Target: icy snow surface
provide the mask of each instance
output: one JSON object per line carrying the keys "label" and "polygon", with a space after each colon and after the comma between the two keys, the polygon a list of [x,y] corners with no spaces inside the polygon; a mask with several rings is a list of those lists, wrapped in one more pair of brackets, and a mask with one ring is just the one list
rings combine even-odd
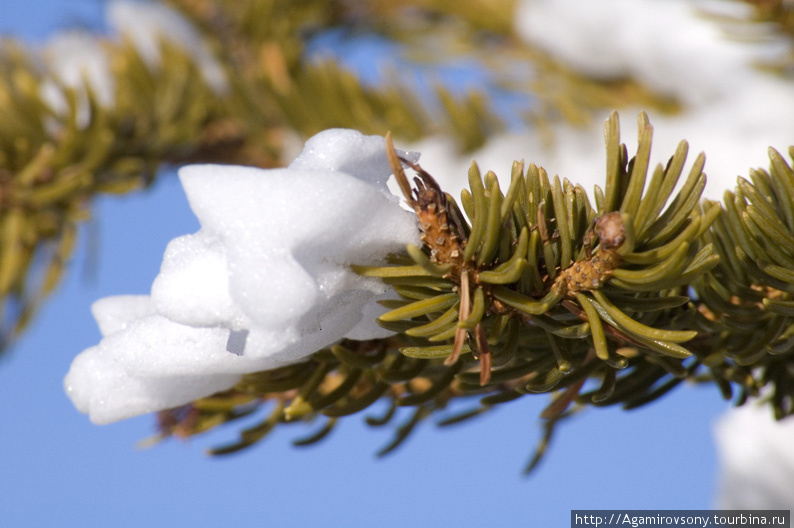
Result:
{"label": "icy snow surface", "polygon": [[[202,165],[184,167],[178,172],[191,207],[202,225],[199,232],[174,239],[166,250],[160,274],[155,279],[150,296],[123,296],[101,299],[92,308],[103,335],[101,342],[76,357],[64,384],[76,407],[100,424],[180,405],[235,385],[243,373],[259,371],[298,362],[319,349],[347,336],[363,340],[389,335],[373,321],[381,311],[374,301],[386,291],[380,280],[362,278],[350,270],[349,264],[374,264],[410,243],[419,243],[414,216],[400,207],[398,199],[387,192],[385,183],[390,173],[383,138],[346,130],[327,130],[310,139],[297,159],[286,169],[263,170],[249,167]],[[415,161],[416,153],[403,154]]]}

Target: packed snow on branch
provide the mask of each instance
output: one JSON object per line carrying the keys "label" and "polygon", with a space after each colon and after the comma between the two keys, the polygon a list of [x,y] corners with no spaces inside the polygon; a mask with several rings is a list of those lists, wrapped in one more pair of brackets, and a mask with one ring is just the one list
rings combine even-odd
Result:
{"label": "packed snow on branch", "polygon": [[[402,208],[385,185],[391,173],[385,154],[384,138],[364,135],[354,131],[337,129],[323,132],[310,139],[297,159],[286,169],[265,170],[238,166],[202,165],[183,167],[178,173],[191,207],[202,225],[200,231],[174,239],[167,247],[160,274],[155,279],[150,296],[123,296],[101,299],[92,308],[104,339],[76,357],[65,380],[65,389],[78,410],[88,413],[94,423],[105,423],[181,405],[233,386],[244,373],[266,370],[301,361],[314,352],[345,337],[368,340],[389,335],[374,322],[381,311],[375,301],[387,292],[380,281],[357,276],[349,265],[383,263],[386,255],[419,241],[414,216]],[[415,152],[401,154],[416,162]]]}

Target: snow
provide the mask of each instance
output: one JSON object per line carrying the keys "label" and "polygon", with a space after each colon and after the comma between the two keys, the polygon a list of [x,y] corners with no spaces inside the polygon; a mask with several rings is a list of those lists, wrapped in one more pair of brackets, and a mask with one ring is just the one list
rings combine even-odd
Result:
{"label": "snow", "polygon": [[720,473],[718,481],[718,494],[715,507],[722,509],[790,509],[794,501],[794,419],[786,419],[781,422],[776,422],[768,405],[751,402],[724,414],[715,426],[715,435],[720,461]]}
{"label": "snow", "polygon": [[221,65],[212,53],[211,49],[198,32],[179,12],[159,2],[140,0],[113,0],[106,6],[106,17],[110,26],[120,35],[129,38],[149,68],[156,69],[163,67],[160,46],[163,41],[179,47],[192,56],[208,85],[219,95],[228,92],[228,80]]}
{"label": "snow", "polygon": [[44,80],[40,87],[40,94],[43,101],[56,115],[65,115],[69,109],[67,100],[62,87],[75,91],[77,99],[77,114],[76,119],[78,127],[83,128],[87,126],[90,120],[90,107],[88,103],[88,89],[94,95],[96,103],[103,107],[111,107],[115,101],[115,83],[110,70],[110,62],[107,52],[99,42],[90,34],[78,31],[72,31],[57,35],[47,42],[41,52],[42,59],[49,69],[51,77]]}
{"label": "snow", "polygon": [[[737,69],[747,67],[758,52],[753,44],[746,42],[729,43],[723,36],[719,24],[698,14],[698,9],[711,7],[701,1],[680,0],[605,0],[594,2],[576,0],[534,0],[521,2],[517,12],[517,32],[527,41],[552,54],[585,75],[602,79],[631,77],[645,83],[659,93],[674,97],[689,105],[710,104],[713,98],[720,98],[726,95],[725,81],[732,78]],[[750,8],[737,2],[710,2],[712,7],[719,5],[726,16],[742,16]],[[743,83],[746,79],[736,77],[735,82]]]}
{"label": "snow", "polygon": [[[167,247],[160,272],[152,286],[151,296],[120,296],[98,300],[92,309],[104,337],[99,344],[84,351],[75,359],[64,383],[74,405],[99,424],[181,405],[235,385],[243,373],[261,371],[301,361],[316,351],[343,338],[370,339],[389,335],[374,322],[381,309],[374,301],[388,293],[379,280],[360,277],[350,269],[350,264],[380,264],[388,253],[402,250],[409,243],[419,244],[414,216],[400,207],[399,200],[385,189],[391,171],[386,160],[384,139],[347,130],[327,130],[310,139],[297,159],[288,168],[267,170],[240,166],[200,165],[181,168],[178,175],[202,228],[196,233],[176,238]],[[401,153],[416,160],[417,153]]]}
{"label": "snow", "polygon": [[[49,77],[42,82],[40,92],[43,101],[58,117],[68,114],[68,102],[62,88],[74,90],[77,96],[77,126],[82,129],[88,125],[91,117],[86,91],[91,90],[98,105],[109,109],[115,102],[115,81],[111,68],[111,58],[102,39],[85,31],[72,30],[57,35],[48,41],[40,51],[41,60],[47,68]],[[131,0],[112,0],[106,7],[106,17],[116,40],[120,37],[129,39],[148,67],[155,70],[163,67],[160,49],[163,42],[179,47],[193,58],[206,83],[219,95],[227,94],[229,88],[226,74],[207,43],[190,23],[175,10],[158,2]],[[54,121],[46,124],[53,135],[60,128]]]}

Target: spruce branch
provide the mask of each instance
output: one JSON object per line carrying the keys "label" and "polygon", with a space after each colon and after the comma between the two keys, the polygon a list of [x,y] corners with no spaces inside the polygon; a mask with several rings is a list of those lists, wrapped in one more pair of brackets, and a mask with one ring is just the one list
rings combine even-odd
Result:
{"label": "spruce branch", "polygon": [[[685,380],[711,382],[740,405],[750,396],[765,396],[779,419],[794,413],[794,388],[789,358],[794,344],[792,273],[794,233],[794,174],[784,157],[770,150],[770,172],[753,171],[721,205],[699,199],[705,183],[702,156],[684,173],[688,146],[682,143],[666,166],[649,167],[651,128],[643,113],[638,150],[632,159],[620,141],[616,115],[607,123],[607,183],[590,198],[582,187],[549,175],[536,165],[515,162],[509,183],[472,165],[467,189],[456,202],[421,167],[388,151],[406,199],[415,211],[423,243],[391,256],[388,266],[353,266],[363,276],[382,279],[401,299],[382,302],[389,310],[378,322],[398,335],[374,341],[343,340],[315,353],[306,363],[246,375],[234,388],[158,415],[161,435],[190,436],[266,410],[265,418],[215,454],[231,453],[257,443],[279,424],[313,422],[319,426],[294,444],[305,446],[325,439],[342,417],[360,412],[385,399],[388,412],[365,420],[374,428],[402,420],[401,407],[413,407],[381,454],[393,451],[424,419],[441,415],[440,426],[458,423],[528,394],[549,393],[553,399],[542,414],[546,433],[530,469],[539,461],[558,423],[587,405],[638,408],[664,395]],[[516,38],[510,20],[512,2],[466,4],[439,2],[384,3],[249,1],[170,0],[206,34],[231,89],[221,94],[208,82],[195,55],[165,38],[156,45],[167,68],[153,67],[130,40],[100,40],[112,66],[113,100],[110,105],[89,80],[77,87],[56,79],[63,109],[44,97],[42,87],[53,78],[18,45],[5,43],[0,56],[0,278],[0,351],[25,325],[44,296],[55,287],[72,252],[78,223],[88,218],[90,200],[99,193],[125,193],[151,184],[162,165],[214,161],[267,167],[278,166],[291,137],[341,126],[377,133],[390,129],[404,141],[436,133],[453,135],[464,149],[473,149],[504,127],[484,92],[456,95],[442,84],[434,90],[435,106],[397,75],[382,85],[369,86],[335,60],[316,61],[305,54],[310,37],[329,30],[369,31],[401,43],[414,61],[440,62],[455,56],[472,56],[496,77],[498,89],[537,96],[539,102],[524,119],[540,127],[557,120],[586,123],[595,109],[630,104],[667,112],[681,111],[681,101],[654,92],[635,79],[587,79]],[[761,15],[790,30],[783,4],[757,2]],[[469,410],[457,415],[442,414],[453,399],[475,402]],[[533,66],[536,76],[516,76],[517,65]],[[442,52],[427,55],[429,41]],[[418,174],[412,188],[405,171]]]}
{"label": "spruce branch", "polygon": [[[458,423],[528,394],[550,394],[551,402],[542,414],[547,430],[529,469],[536,467],[558,423],[586,405],[637,408],[654,401],[685,381],[715,382],[727,400],[738,390],[737,404],[765,393],[778,420],[793,413],[791,360],[794,338],[791,268],[794,234],[794,171],[776,151],[770,150],[770,171],[752,171],[751,181],[740,179],[736,191],[726,193],[725,206],[700,199],[705,183],[703,154],[684,172],[688,146],[682,141],[666,165],[649,165],[652,128],[644,112],[638,117],[639,145],[632,158],[620,142],[618,118],[615,112],[604,125],[607,154],[606,184],[596,188],[594,205],[583,188],[558,178],[550,179],[542,168],[515,161],[506,193],[492,171],[483,176],[475,163],[469,171],[469,188],[461,193],[461,207],[420,166],[398,157],[388,137],[387,152],[405,200],[414,210],[424,246],[409,246],[403,254],[392,255],[388,266],[353,266],[359,274],[384,280],[402,299],[381,302],[391,310],[379,318],[379,324],[398,333],[391,338],[366,342],[345,340],[313,355],[308,362],[248,375],[235,388],[176,410],[160,412],[160,436],[189,436],[268,407],[264,421],[242,431],[239,441],[212,451],[215,455],[235,452],[258,442],[277,425],[321,421],[316,433],[295,442],[305,446],[326,437],[342,416],[358,413],[385,398],[389,412],[365,419],[370,426],[380,427],[396,419],[402,406],[415,408],[407,421],[397,426],[395,439],[380,454],[393,451],[423,419],[440,415],[439,425]],[[470,410],[458,415],[443,414],[452,399],[475,402]],[[403,165],[417,173],[411,186]]]}

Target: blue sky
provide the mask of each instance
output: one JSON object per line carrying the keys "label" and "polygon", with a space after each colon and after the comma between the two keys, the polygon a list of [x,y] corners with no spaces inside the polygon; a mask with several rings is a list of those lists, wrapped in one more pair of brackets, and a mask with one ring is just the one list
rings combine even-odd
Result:
{"label": "blue sky", "polygon": [[[204,454],[206,448],[230,441],[235,433],[230,429],[186,442],[171,441],[147,450],[137,449],[135,443],[153,433],[153,418],[142,417],[106,426],[96,426],[74,409],[62,389],[62,379],[75,355],[101,338],[90,314],[91,302],[106,295],[148,292],[169,239],[198,229],[174,173],[164,173],[153,189],[125,197],[96,199],[92,223],[83,228],[76,257],[70,264],[64,281],[8,356],[0,361],[0,525],[13,527],[98,526],[130,527],[247,525],[254,526],[310,526],[321,523],[333,526],[428,526],[455,521],[457,526],[568,526],[570,509],[693,509],[710,507],[717,476],[711,429],[715,417],[727,407],[714,387],[683,387],[647,408],[630,412],[613,409],[590,409],[561,427],[544,463],[528,480],[520,473],[541,433],[537,416],[548,400],[543,396],[523,398],[468,424],[442,430],[426,422],[401,449],[382,460],[373,454],[390,440],[390,431],[369,429],[359,415],[346,419],[324,443],[308,448],[294,448],[289,441],[309,431],[299,426],[282,428],[256,447],[234,457],[213,459]],[[38,41],[60,28],[76,25],[98,27],[102,3],[95,0],[3,0],[0,4],[0,32]]]}

